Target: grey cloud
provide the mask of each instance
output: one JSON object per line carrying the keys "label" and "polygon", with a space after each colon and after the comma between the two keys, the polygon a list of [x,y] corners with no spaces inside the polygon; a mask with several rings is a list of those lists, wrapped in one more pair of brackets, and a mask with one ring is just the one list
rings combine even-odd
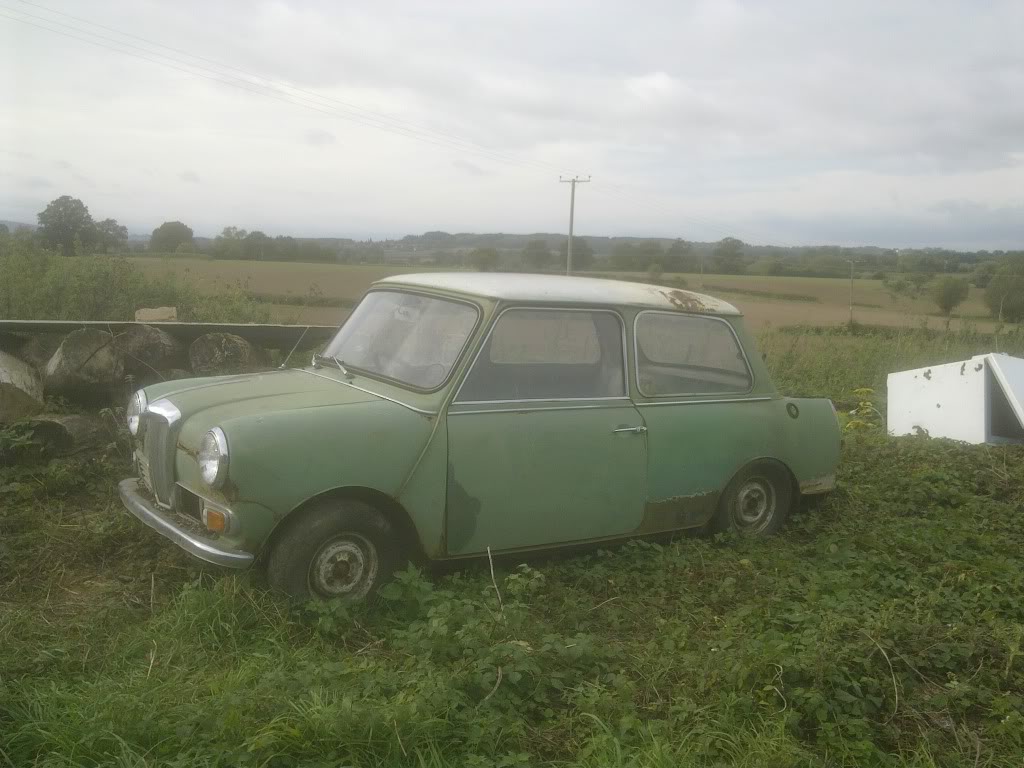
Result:
{"label": "grey cloud", "polygon": [[[339,152],[324,152],[304,168],[313,152],[289,156],[287,144],[358,146],[343,157],[352,189],[367,190],[376,180],[401,175],[409,180],[383,212],[374,193],[346,199],[347,222],[402,231],[419,224],[475,230],[494,223],[492,211],[530,228],[543,228],[549,201],[537,202],[558,171],[593,173],[597,187],[645,190],[661,207],[606,207],[599,222],[610,231],[679,226],[670,213],[677,198],[723,200],[713,215],[726,227],[754,221],[750,210],[771,210],[772,231],[789,240],[845,240],[1015,237],[1012,217],[1024,176],[1024,53],[1016,40],[1024,23],[1024,5],[1014,0],[989,0],[983,13],[967,3],[785,0],[770,4],[747,0],[655,0],[643,6],[526,0],[512,4],[462,2],[342,4],[321,0],[191,5],[98,0],[90,6],[96,22],[166,42],[188,38],[188,50],[294,86],[284,103],[142,63],[118,71],[118,98],[100,108],[95,97],[112,77],[109,63],[83,45],[40,35],[10,54],[23,61],[11,109],[16,121],[41,129],[17,134],[19,157],[7,150],[2,159],[22,176],[52,172],[52,152],[82,164],[126,211],[159,218],[156,197],[137,194],[170,177],[196,183],[198,175],[181,167],[204,168],[203,176],[237,180],[237,223],[256,229],[269,216],[282,228],[311,226],[338,208],[312,209],[308,200],[335,197]],[[804,196],[780,203],[776,189],[827,183],[853,171],[864,175],[858,203],[839,201],[836,212],[807,214]],[[196,188],[194,218],[224,219],[208,210],[220,200]],[[905,215],[879,217],[869,206],[896,196]],[[394,123],[431,141],[416,143],[379,128]],[[452,136],[486,146],[483,154],[451,148]],[[164,113],[190,116],[188,131],[153,117]],[[354,119],[329,123],[302,103]],[[481,186],[492,184],[490,207],[476,206]],[[963,175],[963,202],[947,200]],[[254,165],[275,184],[260,187]],[[490,162],[488,153],[511,157],[511,163]],[[69,125],[68,113],[80,114],[84,121]],[[980,174],[999,176],[997,188]],[[572,46],[562,31],[574,29]]]}
{"label": "grey cloud", "polygon": [[459,170],[473,176],[481,177],[494,175],[493,171],[487,170],[472,162],[461,158],[457,158],[452,161],[452,165]]}
{"label": "grey cloud", "polygon": [[322,146],[336,143],[336,137],[331,133],[324,130],[316,129],[307,132],[304,138],[305,142],[312,146]]}

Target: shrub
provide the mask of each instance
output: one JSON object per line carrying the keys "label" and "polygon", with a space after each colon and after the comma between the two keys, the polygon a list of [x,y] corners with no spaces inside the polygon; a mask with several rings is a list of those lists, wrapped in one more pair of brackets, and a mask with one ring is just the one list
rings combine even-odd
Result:
{"label": "shrub", "polygon": [[1024,319],[1024,265],[1010,264],[1001,268],[994,274],[985,291],[984,300],[994,318],[1011,322],[1019,322]]}
{"label": "shrub", "polygon": [[133,263],[122,257],[98,256],[79,259],[62,257],[41,247],[30,238],[13,236],[0,243],[0,316],[8,319],[105,320],[118,321],[133,320],[136,308],[157,306],[176,306],[180,320],[206,322],[267,322],[271,310],[248,295],[243,284],[226,287],[215,296],[199,294],[192,286],[170,274],[148,279]]}
{"label": "shrub", "polygon": [[961,278],[945,277],[936,281],[931,290],[933,299],[942,313],[947,316],[968,297],[969,285],[967,280]]}

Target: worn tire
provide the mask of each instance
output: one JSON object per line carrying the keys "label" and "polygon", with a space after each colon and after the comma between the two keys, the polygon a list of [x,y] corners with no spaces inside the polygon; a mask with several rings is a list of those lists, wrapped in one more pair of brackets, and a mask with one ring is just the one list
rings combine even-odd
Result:
{"label": "worn tire", "polygon": [[759,537],[771,535],[781,529],[792,508],[793,492],[791,480],[785,466],[765,461],[748,465],[736,474],[723,492],[719,501],[718,510],[710,528],[712,533],[732,531],[745,536]]}
{"label": "worn tire", "polygon": [[298,599],[336,599],[359,600],[372,597],[380,586],[390,580],[402,560],[399,539],[388,520],[379,510],[364,502],[348,499],[326,499],[301,512],[295,520],[286,522],[286,527],[273,544],[266,561],[266,577],[271,588]]}

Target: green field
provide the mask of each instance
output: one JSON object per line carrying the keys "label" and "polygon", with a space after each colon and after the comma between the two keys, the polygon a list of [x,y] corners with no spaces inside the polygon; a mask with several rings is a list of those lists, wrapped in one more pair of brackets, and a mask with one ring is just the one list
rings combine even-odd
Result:
{"label": "green field", "polygon": [[[136,258],[130,259],[150,278],[172,273],[188,281],[199,290],[211,294],[223,292],[227,287],[239,286],[249,294],[265,298],[272,306],[272,315],[277,321],[334,325],[346,316],[347,310],[375,280],[388,275],[424,271],[430,268],[407,266],[325,264],[210,260],[199,258]],[[849,320],[850,281],[832,278],[774,277],[717,275],[665,274],[659,279],[670,284],[680,279],[691,289],[717,295],[737,305],[747,315],[753,327],[804,325],[841,325]],[[854,280],[854,310],[856,322],[869,325],[945,327],[945,319],[937,316],[934,304],[928,298],[911,298],[889,294],[879,280]],[[980,289],[972,288],[969,298],[958,310],[951,327],[959,327],[963,316],[972,324],[991,327]],[[611,278],[648,279],[645,273],[593,273]]]}
{"label": "green field", "polygon": [[[121,510],[113,484],[129,471],[123,442],[100,454],[0,471],[0,765],[71,766],[658,766],[983,766],[1019,768],[1024,750],[1024,447],[960,446],[946,441],[887,437],[870,410],[862,429],[846,431],[838,491],[819,508],[802,511],[772,540],[677,538],[538,560],[498,562],[494,582],[484,563],[457,571],[404,574],[375,606],[287,605],[251,579],[200,567]],[[1024,336],[896,329],[853,333],[838,329],[763,331],[759,342],[778,384],[788,394],[827,394],[849,409],[895,365],[938,363],[993,349],[1024,353]]]}

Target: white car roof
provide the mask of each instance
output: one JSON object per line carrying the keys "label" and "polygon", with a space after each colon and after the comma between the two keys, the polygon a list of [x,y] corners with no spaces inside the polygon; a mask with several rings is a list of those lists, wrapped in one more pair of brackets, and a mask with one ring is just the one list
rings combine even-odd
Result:
{"label": "white car roof", "polygon": [[677,288],[610,279],[570,276],[511,273],[435,272],[397,275],[384,278],[374,284],[414,287],[450,291],[510,302],[539,302],[573,304],[630,306],[654,309],[718,315],[741,315],[740,311],[729,303],[707,295]]}

